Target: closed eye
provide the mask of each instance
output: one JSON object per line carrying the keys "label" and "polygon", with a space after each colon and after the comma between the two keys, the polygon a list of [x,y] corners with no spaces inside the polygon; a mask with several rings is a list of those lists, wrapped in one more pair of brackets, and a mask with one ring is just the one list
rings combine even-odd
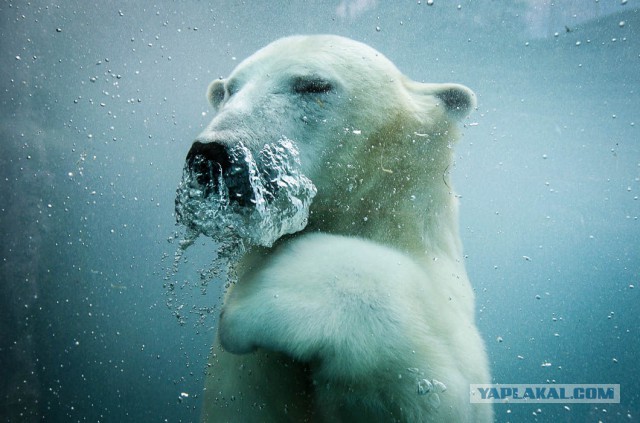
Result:
{"label": "closed eye", "polygon": [[323,94],[331,92],[334,88],[333,84],[329,81],[325,79],[318,77],[301,76],[294,78],[293,82],[292,87],[293,92],[300,94]]}

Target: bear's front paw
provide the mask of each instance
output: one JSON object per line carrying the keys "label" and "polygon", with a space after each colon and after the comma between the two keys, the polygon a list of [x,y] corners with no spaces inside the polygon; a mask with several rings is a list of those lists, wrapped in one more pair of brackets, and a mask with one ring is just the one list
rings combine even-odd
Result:
{"label": "bear's front paw", "polygon": [[[269,287],[269,282],[261,277],[256,280],[246,282],[244,286],[236,286],[233,293],[227,301],[221,313],[218,325],[218,334],[220,345],[227,351],[234,354],[248,354],[259,348],[284,353],[291,357],[304,360],[308,360],[317,353],[316,348],[318,344],[317,335],[313,329],[314,325],[304,309],[308,299],[303,297],[296,297],[281,290],[282,294],[274,294]],[[237,295],[248,286],[263,288],[250,290],[252,295]]]}
{"label": "bear's front paw", "polygon": [[390,296],[401,280],[408,292],[418,292],[417,283],[423,275],[421,269],[400,253],[364,240],[325,234],[306,234],[298,237],[280,246],[261,262],[260,266],[247,273],[232,287],[223,307],[218,329],[220,343],[227,351],[239,354],[252,352],[257,348],[280,352],[301,361],[309,361],[340,357],[342,361],[360,364],[348,366],[354,374],[365,373],[373,367],[384,366],[388,358],[392,360],[396,350],[395,345],[412,344],[411,340],[405,339],[403,329],[415,316],[405,307],[406,299],[404,295]]}
{"label": "bear's front paw", "polygon": [[252,331],[244,325],[246,327],[238,327],[238,323],[242,323],[233,318],[229,318],[233,315],[223,308],[220,315],[218,325],[218,335],[220,344],[224,350],[234,354],[246,354],[255,351],[257,347],[255,343],[251,338],[250,335]]}

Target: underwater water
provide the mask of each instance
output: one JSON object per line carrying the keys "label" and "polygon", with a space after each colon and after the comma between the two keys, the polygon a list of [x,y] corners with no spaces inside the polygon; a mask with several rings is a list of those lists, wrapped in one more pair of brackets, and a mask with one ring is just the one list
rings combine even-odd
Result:
{"label": "underwater water", "polygon": [[200,236],[186,252],[179,244],[186,234],[177,226],[174,201],[189,148],[214,115],[204,96],[210,80],[228,75],[238,62],[276,38],[297,33],[334,33],[363,41],[387,55],[408,77],[423,82],[460,82],[475,90],[479,107],[463,123],[462,138],[455,148],[454,184],[461,201],[461,231],[469,276],[475,289],[478,326],[486,342],[494,383],[620,383],[621,404],[494,404],[497,422],[631,422],[640,420],[640,220],[640,0],[479,2],[342,0],[307,2],[110,2],[37,0],[0,3],[0,136],[0,225],[3,237],[0,271],[0,421],[198,421],[207,356],[214,336],[226,271],[215,268],[216,243]]}

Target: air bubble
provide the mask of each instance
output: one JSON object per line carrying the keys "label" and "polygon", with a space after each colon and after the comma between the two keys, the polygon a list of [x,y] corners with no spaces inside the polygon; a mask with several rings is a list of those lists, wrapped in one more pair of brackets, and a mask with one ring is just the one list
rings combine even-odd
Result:
{"label": "air bubble", "polygon": [[428,380],[426,379],[422,379],[418,381],[418,394],[421,395],[425,395],[431,392],[433,388],[433,384]]}

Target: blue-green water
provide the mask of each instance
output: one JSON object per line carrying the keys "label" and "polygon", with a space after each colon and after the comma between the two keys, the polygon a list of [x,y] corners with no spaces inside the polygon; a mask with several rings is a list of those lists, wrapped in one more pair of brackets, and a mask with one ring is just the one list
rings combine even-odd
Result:
{"label": "blue-green water", "polygon": [[[213,279],[202,296],[199,274],[210,267],[214,245],[203,240],[188,251],[176,274],[171,271],[177,246],[173,210],[175,193],[188,147],[213,114],[203,95],[210,80],[228,74],[239,61],[275,38],[296,33],[337,33],[368,43],[388,56],[405,73],[415,80],[461,82],[475,90],[480,107],[468,119],[456,151],[454,181],[461,198],[461,228],[471,280],[476,289],[479,327],[486,340],[495,383],[620,383],[621,404],[495,405],[497,422],[640,421],[640,369],[636,363],[640,344],[640,4],[637,0],[588,2],[564,0],[551,5],[533,1],[513,2],[507,7],[493,2],[362,1],[276,2],[115,2],[72,1],[56,2],[0,2],[0,89],[0,224],[3,240],[0,268],[0,419],[4,421],[197,421],[206,359],[214,334],[222,282]],[[167,294],[166,282],[174,282],[177,294]]]}

